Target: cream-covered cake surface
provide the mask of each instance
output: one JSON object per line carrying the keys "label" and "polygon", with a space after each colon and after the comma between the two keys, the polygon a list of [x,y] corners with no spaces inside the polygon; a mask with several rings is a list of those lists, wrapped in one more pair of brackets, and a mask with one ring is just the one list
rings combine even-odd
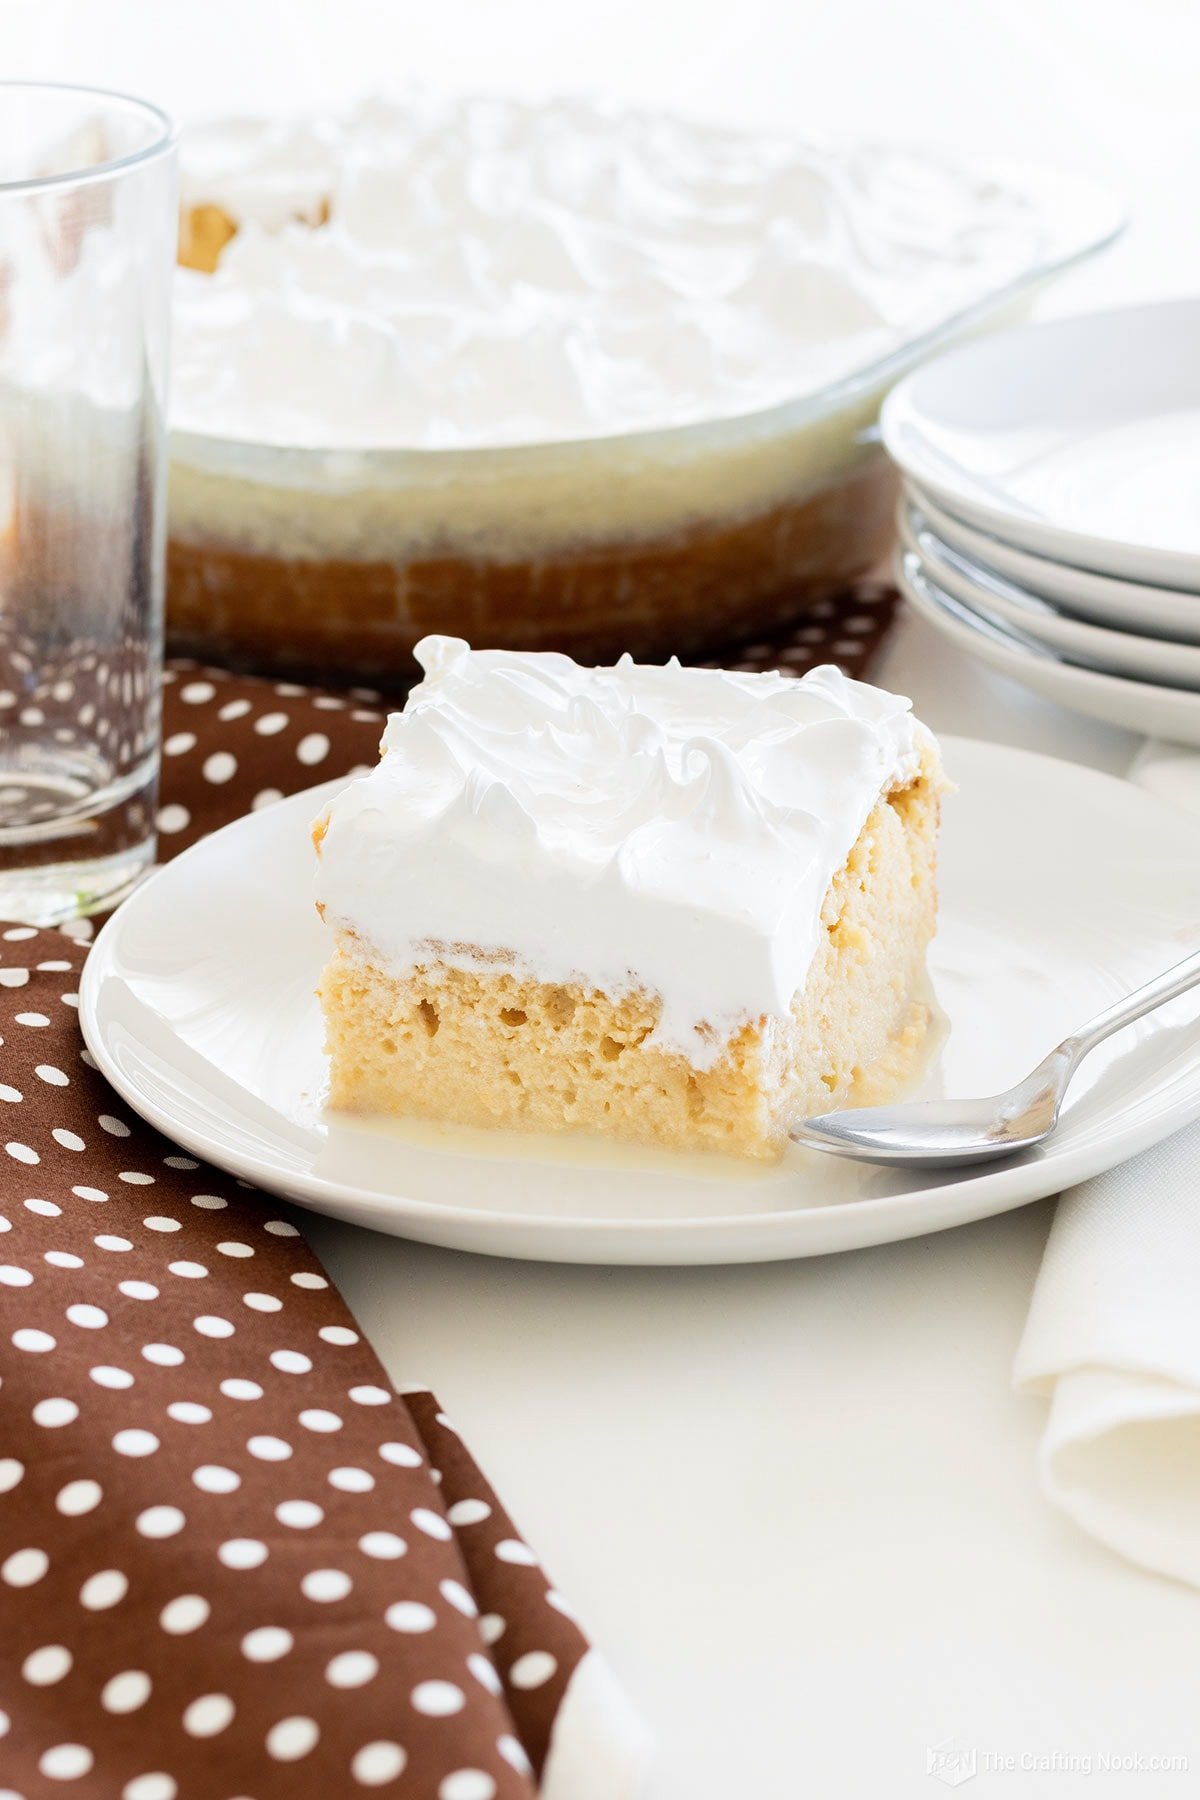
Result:
{"label": "cream-covered cake surface", "polygon": [[413,646],[434,631],[516,651],[557,649],[591,663],[620,655],[706,657],[764,639],[880,565],[894,542],[895,477],[873,433],[882,394],[925,341],[1027,280],[1077,239],[1069,210],[1043,188],[895,145],[828,144],[675,116],[602,98],[453,96],[413,86],[333,113],[218,120],[188,129],[181,145],[181,238],[174,307],[167,627],[177,653],[294,678],[344,677],[383,687],[411,677]]}
{"label": "cream-covered cake surface", "polygon": [[823,667],[803,679],[622,663],[589,670],[561,656],[472,651],[460,640],[428,639],[417,650],[427,676],[387,724],[379,766],[341,792],[317,824],[319,905],[335,939],[323,986],[334,1106],[529,1129],[585,1128],[675,1146],[774,1156],[793,1116],[835,1104],[899,1061],[920,1031],[913,1004],[935,918],[935,842],[941,780],[937,749],[904,700]]}
{"label": "cream-covered cake surface", "polygon": [[985,174],[898,146],[826,147],[783,134],[731,129],[597,99],[444,96],[414,87],[394,100],[372,99],[339,116],[216,121],[185,133],[180,157],[186,259],[177,282],[172,413],[176,428],[275,444],[338,447],[482,448],[648,431],[739,415],[803,396],[873,362],[1015,278],[1047,251],[1051,232],[1040,204]]}

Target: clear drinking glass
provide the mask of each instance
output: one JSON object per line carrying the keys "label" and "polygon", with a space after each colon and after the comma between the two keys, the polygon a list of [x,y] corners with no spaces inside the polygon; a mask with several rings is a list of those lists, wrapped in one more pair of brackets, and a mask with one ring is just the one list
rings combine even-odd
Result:
{"label": "clear drinking glass", "polygon": [[100,90],[0,82],[0,917],[46,925],[113,903],[153,861],[162,645],[167,363],[171,283],[177,230],[174,130],[154,106]]}

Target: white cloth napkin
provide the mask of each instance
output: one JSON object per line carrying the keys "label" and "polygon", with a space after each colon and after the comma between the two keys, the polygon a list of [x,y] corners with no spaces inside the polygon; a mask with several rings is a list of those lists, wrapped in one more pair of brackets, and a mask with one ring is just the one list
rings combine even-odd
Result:
{"label": "white cloth napkin", "polygon": [[[1066,1193],[1059,1202],[1016,1362],[1016,1385],[1049,1396],[1051,1406],[1036,1465],[1043,1492],[1087,1531],[1138,1564],[1200,1586],[1200,1125],[1192,1126],[1127,1163]],[[1200,755],[1172,746],[1150,743],[1140,753],[1130,777],[1163,799],[1200,812]]]}

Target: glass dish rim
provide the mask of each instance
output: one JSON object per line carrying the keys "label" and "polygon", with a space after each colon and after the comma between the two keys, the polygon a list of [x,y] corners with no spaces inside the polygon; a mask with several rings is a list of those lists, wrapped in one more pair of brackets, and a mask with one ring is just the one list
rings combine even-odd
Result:
{"label": "glass dish rim", "polygon": [[25,176],[9,179],[0,178],[0,200],[62,188],[73,188],[116,178],[138,166],[165,157],[177,148],[178,129],[171,116],[154,102],[126,92],[87,84],[30,79],[0,79],[0,104],[6,93],[84,96],[120,110],[139,113],[157,125],[157,132],[150,142],[136,150],[104,162],[42,176]]}
{"label": "glass dish rim", "polygon": [[671,425],[506,444],[462,446],[421,446],[397,444],[285,444],[266,439],[191,429],[169,423],[171,464],[207,470],[236,463],[243,478],[258,464],[253,478],[268,480],[267,467],[283,486],[307,476],[302,485],[311,486],[318,465],[321,487],[362,486],[364,474],[411,471],[481,473],[499,461],[534,469],[545,462],[602,457],[617,449],[626,454],[652,456],[655,452],[697,448],[750,434],[787,434],[848,410],[895,383],[912,368],[970,328],[1109,248],[1124,232],[1129,218],[1122,197],[1111,185],[1075,172],[1008,162],[982,164],[980,172],[1054,183],[1086,202],[1092,213],[1076,219],[1039,258],[1012,278],[874,359],[807,393],[738,412],[708,416]]}

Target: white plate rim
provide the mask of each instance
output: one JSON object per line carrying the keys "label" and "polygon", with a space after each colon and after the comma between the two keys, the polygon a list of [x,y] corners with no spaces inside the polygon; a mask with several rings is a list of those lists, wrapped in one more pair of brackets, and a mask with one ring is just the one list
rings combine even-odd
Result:
{"label": "white plate rim", "polygon": [[[899,550],[893,564],[895,578],[906,599],[931,626],[957,643],[967,655],[975,656],[1022,685],[1062,704],[1132,733],[1200,747],[1200,694],[1091,670],[1063,660],[1057,652],[1031,639],[1023,642],[1009,627],[989,620],[946,593],[927,573],[921,560],[910,552]],[[1150,709],[1158,707],[1161,711],[1152,719]]]}
{"label": "white plate rim", "polygon": [[[1083,569],[1008,543],[968,523],[944,507],[915,480],[905,480],[906,495],[942,541],[976,563],[991,568],[1016,585],[1068,612],[1110,629],[1126,630],[1132,620],[1144,635],[1200,647],[1200,594]],[[1174,635],[1182,625],[1185,635]]]}
{"label": "white plate rim", "polygon": [[1069,526],[1059,526],[1025,510],[1000,486],[993,487],[933,446],[922,431],[921,383],[932,373],[956,372],[960,380],[970,380],[971,362],[1007,349],[1017,360],[1031,338],[1072,343],[1073,334],[1115,332],[1140,325],[1153,333],[1168,313],[1191,320],[1200,335],[1200,298],[1186,296],[1016,326],[948,349],[905,376],[886,397],[880,416],[881,437],[889,454],[906,476],[936,494],[952,512],[1006,543],[1094,572],[1183,588],[1200,587],[1200,554],[1098,535]]}
{"label": "white plate rim", "polygon": [[[931,1188],[792,1209],[663,1219],[533,1215],[500,1209],[469,1215],[454,1206],[394,1196],[405,1212],[404,1226],[386,1225],[394,1234],[471,1251],[555,1262],[660,1265],[729,1264],[792,1259],[901,1240],[995,1215],[1060,1191],[1134,1155],[1200,1115],[1200,1069],[1140,1098],[1134,1117],[1112,1137],[1092,1135],[1064,1150],[1053,1149]],[[80,1017],[84,1038],[100,1070],[132,1110],[181,1147],[228,1173],[321,1212],[336,1211],[329,1203],[352,1191],[378,1209],[380,1196],[366,1189],[351,1190],[327,1177],[280,1172],[265,1158],[223,1150],[145,1094],[110,1052],[97,1005],[109,958],[137,917],[135,905],[168,870],[164,869],[144,883],[102,928],[86,960],[80,985]],[[1056,777],[1109,785],[1127,793],[1127,783],[1087,768],[1031,752],[946,737],[952,756],[957,744],[1054,770]],[[315,809],[345,778],[292,797]],[[504,1235],[505,1247],[470,1242],[472,1224],[484,1227],[483,1236]],[[174,859],[173,868],[205,851],[206,839]],[[253,830],[256,814],[223,827],[226,832]],[[1145,802],[1173,822],[1175,809],[1148,796]],[[840,1233],[835,1227],[848,1218],[867,1229]],[[468,1235],[442,1229],[449,1220],[468,1226]],[[807,1226],[813,1239],[797,1246],[794,1234]],[[714,1252],[704,1240],[728,1237]]]}
{"label": "white plate rim", "polygon": [[[1120,678],[1172,687],[1177,691],[1200,694],[1200,645],[1179,644],[1064,616],[1053,603],[1024,589],[996,570],[976,566],[966,552],[944,542],[915,503],[902,498],[897,514],[898,536],[904,549],[918,558],[927,575],[952,597],[983,613],[992,613],[1018,633],[1027,633],[1068,662],[1089,672],[1112,674]],[[1168,682],[1153,669],[1173,656],[1182,660],[1183,671],[1190,672],[1191,681]],[[970,574],[944,559],[944,551],[970,565]],[[998,584],[999,592],[985,584],[989,580]]]}

